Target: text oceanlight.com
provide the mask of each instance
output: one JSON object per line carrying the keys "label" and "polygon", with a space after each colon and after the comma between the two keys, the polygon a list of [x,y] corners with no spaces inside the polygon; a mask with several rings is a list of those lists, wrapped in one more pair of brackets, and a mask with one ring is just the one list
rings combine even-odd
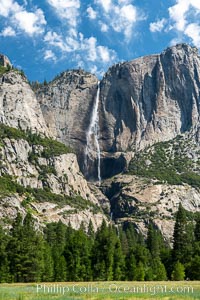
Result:
{"label": "text oceanlight.com", "polygon": [[163,293],[178,294],[176,293],[185,294],[193,293],[193,287],[191,286],[171,286],[161,285],[149,286],[145,284],[143,285],[138,286],[129,284],[130,285],[120,285],[114,283],[109,285],[98,287],[94,285],[90,284],[84,286],[77,284],[66,286],[68,285],[53,284],[51,285],[39,284],[38,283],[36,288],[38,295],[39,293],[48,294],[61,294],[63,295],[69,293],[83,294],[84,293],[105,293],[103,292],[110,293],[124,293],[143,294],[145,293],[153,295]]}

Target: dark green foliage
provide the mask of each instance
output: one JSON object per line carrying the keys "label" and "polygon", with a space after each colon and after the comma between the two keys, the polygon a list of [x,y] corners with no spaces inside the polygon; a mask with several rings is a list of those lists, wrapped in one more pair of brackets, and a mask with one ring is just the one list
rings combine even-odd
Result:
{"label": "dark green foliage", "polygon": [[[13,128],[3,124],[0,124],[0,139],[8,138],[13,139],[22,139],[26,140],[29,144],[30,146],[39,145],[43,146],[43,150],[41,154],[42,157],[49,158],[51,157],[69,153],[73,152],[71,148],[55,140],[46,137],[42,137],[41,135],[34,133],[28,130],[27,132],[24,131],[19,129]],[[39,155],[34,152],[34,151],[29,154],[29,160],[32,161]]]}
{"label": "dark green foliage", "polygon": [[178,261],[177,261],[174,266],[174,268],[172,274],[171,279],[175,281],[179,281],[184,280],[185,276],[185,273],[183,264],[182,264]]}
{"label": "dark green foliage", "polygon": [[1,76],[5,73],[9,72],[11,68],[10,65],[7,65],[7,67],[5,67],[1,65],[0,66],[0,76]]}
{"label": "dark green foliage", "polygon": [[138,281],[144,281],[145,277],[145,271],[143,263],[140,261],[139,262],[137,265],[137,271],[135,276],[135,280]]}
{"label": "dark green foliage", "polygon": [[135,255],[134,256],[134,251],[132,250],[127,254],[126,259],[126,276],[127,280],[132,281],[132,280],[136,280],[137,269]]}
{"label": "dark green foliage", "polygon": [[[10,127],[0,123],[0,138],[2,141],[6,138],[13,139],[23,139],[27,141],[32,148],[32,150],[29,154],[29,161],[37,165],[37,168],[40,174],[39,179],[43,182],[44,189],[38,189],[27,187],[26,188],[16,182],[15,178],[10,177],[12,176],[6,175],[0,176],[0,196],[5,196],[17,193],[21,195],[25,193],[28,193],[30,197],[33,197],[33,201],[42,201],[40,202],[48,201],[56,203],[60,205],[60,206],[68,204],[73,207],[79,209],[91,208],[94,211],[99,211],[99,208],[97,207],[89,201],[84,199],[78,195],[75,195],[71,197],[67,196],[58,195],[51,192],[47,183],[47,178],[48,174],[53,174],[57,176],[56,170],[52,165],[42,166],[38,166],[38,157],[44,157],[48,159],[55,156],[72,152],[70,148],[63,144],[55,140],[50,139],[39,135],[30,131],[25,131]],[[37,145],[42,146],[41,154],[36,149]],[[22,203],[24,207],[28,205],[27,197]]]}
{"label": "dark green foliage", "polygon": [[74,151],[71,148],[56,140],[50,139],[52,138],[43,137],[40,135],[35,133],[31,133],[29,130],[26,134],[26,139],[30,145],[39,145],[43,146],[43,150],[41,154],[42,157],[49,158],[54,156],[58,156],[64,154],[70,153]]}
{"label": "dark green foliage", "polygon": [[[196,240],[193,241],[192,253],[185,262],[174,260],[170,262],[172,268],[167,276],[166,271],[169,267],[168,265],[171,258],[170,251],[157,228],[150,221],[148,236],[146,243],[136,231],[132,225],[125,226],[117,229],[113,226],[107,225],[105,221],[95,234],[93,231],[92,225],[90,221],[89,237],[85,232],[83,225],[79,230],[75,230],[70,227],[63,224],[61,222],[48,224],[44,230],[43,235],[34,229],[34,218],[28,213],[23,220],[20,214],[17,215],[10,233],[6,233],[0,226],[0,282],[7,282],[70,281],[113,280],[136,280],[140,281],[149,280],[153,280],[158,281],[170,279],[175,280],[182,280],[186,278],[193,280],[199,280],[200,268],[200,243]],[[188,222],[184,212],[180,206],[177,216],[178,222],[183,222],[185,229]],[[179,247],[179,251],[184,245],[180,243]],[[172,256],[176,255],[172,250]]]}
{"label": "dark green foliage", "polygon": [[1,226],[0,227],[0,282],[8,282],[10,278],[9,267],[8,255],[7,254],[6,247],[9,241],[9,237],[5,232]]}
{"label": "dark green foliage", "polygon": [[44,266],[43,254],[43,237],[36,233],[33,227],[33,221],[32,216],[28,213],[22,223],[22,216],[18,215],[13,225],[13,228],[11,238],[7,246],[7,250],[8,254],[9,264],[11,275],[11,281],[18,282],[33,282],[41,280]]}
{"label": "dark green foliage", "polygon": [[153,224],[151,221],[149,224],[147,236],[147,246],[153,258],[158,257],[160,255],[159,242],[159,234],[158,230],[155,229]]}
{"label": "dark green foliage", "polygon": [[91,253],[90,252],[91,248],[90,247],[90,241],[82,230],[81,229],[78,231],[73,231],[73,232],[69,238],[68,242],[65,247],[64,255],[66,260],[67,268],[67,279],[71,281],[90,281],[92,278],[91,262],[90,257]]}
{"label": "dark green foliage", "polygon": [[114,252],[114,248],[116,241],[116,237],[114,234],[114,232],[111,227],[107,227],[105,221],[103,221],[101,228],[97,231],[96,240],[95,238],[93,253],[92,257],[92,261],[94,268],[94,280],[113,280],[113,274]]}
{"label": "dark green foliage", "polygon": [[149,147],[142,151],[136,154],[130,163],[128,173],[136,175],[156,179],[162,182],[167,182],[173,185],[179,185],[183,183],[187,183],[192,186],[196,187],[200,187],[200,175],[196,171],[196,164],[190,159],[188,157],[186,149],[190,147],[189,142],[182,139],[182,137],[176,137],[174,140],[166,142],[161,142]]}
{"label": "dark green foliage", "polygon": [[51,192],[48,188],[44,189],[28,188],[27,187],[27,191],[29,191],[34,197],[38,202],[51,202],[59,204],[61,206],[68,204],[69,205],[73,207],[81,209],[90,208],[96,210],[96,208],[94,204],[89,201],[84,199],[80,196],[76,196],[72,197],[65,195],[55,194]]}
{"label": "dark green foliage", "polygon": [[26,139],[26,133],[24,131],[14,128],[8,126],[3,124],[0,124],[0,138],[2,139],[7,138],[19,140],[17,139]]}
{"label": "dark green foliage", "polygon": [[195,238],[197,242],[200,242],[200,213],[199,213],[196,218],[196,224],[194,234],[195,234]]}
{"label": "dark green foliage", "polygon": [[0,197],[5,196],[11,195],[15,193],[17,193],[21,195],[25,194],[26,196],[22,203],[22,206],[26,207],[28,203],[32,201],[45,202],[51,202],[56,203],[61,207],[67,204],[75,208],[82,210],[88,208],[92,209],[94,212],[98,212],[101,208],[96,207],[96,205],[78,195],[72,196],[71,197],[66,195],[55,194],[51,192],[49,188],[40,189],[28,187],[25,188],[25,187],[17,183],[12,177],[8,175],[3,175],[5,176],[0,176]]}
{"label": "dark green foliage", "polygon": [[15,193],[23,194],[26,190],[23,186],[19,185],[17,182],[13,181],[12,177],[8,175],[3,175],[5,176],[0,176],[0,197],[3,196],[9,195]]}
{"label": "dark green foliage", "polygon": [[186,212],[185,211],[181,204],[179,204],[179,208],[176,215],[176,222],[175,222],[173,238],[174,238],[173,251],[173,257],[175,261],[180,261],[182,262],[185,258],[185,251],[188,245],[187,226]]}

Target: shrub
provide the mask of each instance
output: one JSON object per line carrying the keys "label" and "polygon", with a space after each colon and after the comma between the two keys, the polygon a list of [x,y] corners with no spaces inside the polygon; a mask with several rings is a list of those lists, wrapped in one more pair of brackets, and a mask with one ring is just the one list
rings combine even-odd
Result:
{"label": "shrub", "polygon": [[[33,133],[29,130],[25,132],[25,131],[15,128],[10,127],[4,124],[0,124],[0,138],[2,139],[7,138],[19,140],[19,139],[23,139],[27,141],[31,146],[35,145],[39,145],[43,146],[43,149],[42,156],[46,158],[49,158],[53,156],[57,156],[73,152],[73,150],[69,147],[58,141],[54,140],[50,138],[44,137],[36,133]],[[31,152],[29,155],[29,160],[32,161],[36,159],[37,158],[37,154]]]}
{"label": "shrub", "polygon": [[[186,155],[181,147],[181,145],[185,146],[182,141],[181,137],[179,137],[170,142],[161,142],[149,147],[138,153],[135,156],[131,161],[129,165],[128,173],[140,176],[147,177],[159,180],[160,183],[165,182],[174,185],[179,185],[185,183],[195,187],[200,187],[200,175],[199,175],[193,171],[193,162]],[[151,163],[146,163],[147,159]],[[183,141],[186,143],[189,141]]]}

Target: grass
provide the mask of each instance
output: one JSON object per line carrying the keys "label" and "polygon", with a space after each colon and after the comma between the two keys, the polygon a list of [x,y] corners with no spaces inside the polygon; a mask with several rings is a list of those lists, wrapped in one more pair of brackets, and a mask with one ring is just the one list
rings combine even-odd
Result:
{"label": "grass", "polygon": [[177,282],[172,282],[166,281],[168,282],[88,282],[90,283],[85,282],[77,283],[73,282],[67,283],[59,283],[27,284],[0,284],[0,300],[73,300],[83,300],[87,299],[94,300],[109,300],[113,299],[124,300],[132,300],[137,299],[144,300],[148,299],[175,300],[189,300],[200,299],[200,282],[196,281],[192,282],[187,281]]}

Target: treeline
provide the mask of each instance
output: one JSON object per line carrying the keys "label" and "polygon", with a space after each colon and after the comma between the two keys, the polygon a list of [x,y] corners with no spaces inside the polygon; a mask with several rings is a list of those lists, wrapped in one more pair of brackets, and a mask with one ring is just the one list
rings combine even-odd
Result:
{"label": "treeline", "polygon": [[172,250],[165,242],[160,232],[151,221],[149,223],[147,239],[137,232],[132,224],[126,224],[121,228],[109,225],[104,222],[95,234],[91,222],[86,233],[83,225],[78,231],[66,226],[60,222],[48,224],[42,233],[34,229],[34,220],[29,212],[23,220],[19,213],[13,224],[12,228],[8,233],[0,227],[0,282],[8,282],[69,281],[114,280],[165,280],[169,279],[176,280],[182,280],[188,278],[191,280],[200,280],[200,218],[198,214],[195,220],[187,213],[180,204],[176,219],[174,234],[174,241]]}

